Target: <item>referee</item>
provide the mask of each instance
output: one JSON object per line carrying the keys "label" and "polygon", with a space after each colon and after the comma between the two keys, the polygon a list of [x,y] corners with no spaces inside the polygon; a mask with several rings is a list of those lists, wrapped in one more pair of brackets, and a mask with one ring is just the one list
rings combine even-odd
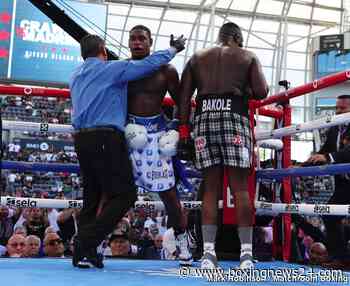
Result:
{"label": "referee", "polygon": [[156,52],[142,60],[107,61],[107,55],[104,41],[96,35],[87,35],[80,42],[82,56],[85,62],[76,69],[71,78],[70,85],[73,111],[72,112],[72,124],[75,130],[75,146],[83,179],[83,207],[80,217],[77,236],[74,243],[73,266],[84,268],[92,267],[103,268],[102,255],[97,254],[96,248],[124,215],[128,209],[132,207],[137,197],[128,155],[128,149],[124,137],[124,129],[127,111],[127,81],[137,80],[157,70],[160,66],[169,62],[176,54],[184,49],[185,39],[181,37],[175,40],[171,37],[169,49]]}

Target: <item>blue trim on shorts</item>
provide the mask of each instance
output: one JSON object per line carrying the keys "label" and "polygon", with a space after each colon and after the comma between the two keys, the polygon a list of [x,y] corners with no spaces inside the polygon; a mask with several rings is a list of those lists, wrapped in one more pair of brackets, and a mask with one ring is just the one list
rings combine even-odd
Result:
{"label": "blue trim on shorts", "polygon": [[167,123],[163,115],[161,114],[149,117],[136,116],[132,114],[128,114],[128,123],[129,123],[137,124],[145,126],[146,129],[148,133],[155,133],[166,130],[167,124],[166,126]]}

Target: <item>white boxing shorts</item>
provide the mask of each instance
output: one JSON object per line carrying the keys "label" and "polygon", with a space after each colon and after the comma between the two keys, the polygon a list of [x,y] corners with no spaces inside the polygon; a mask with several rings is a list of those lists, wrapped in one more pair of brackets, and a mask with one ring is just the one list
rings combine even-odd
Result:
{"label": "white boxing shorts", "polygon": [[162,115],[160,115],[149,117],[142,117],[129,114],[128,123],[139,124],[145,126],[147,133],[148,141],[146,145],[143,149],[136,150],[129,148],[130,159],[132,163],[134,176],[136,185],[148,191],[159,192],[168,190],[175,186],[174,170],[171,157],[163,155],[159,150],[158,142],[160,137],[167,131],[166,122]]}

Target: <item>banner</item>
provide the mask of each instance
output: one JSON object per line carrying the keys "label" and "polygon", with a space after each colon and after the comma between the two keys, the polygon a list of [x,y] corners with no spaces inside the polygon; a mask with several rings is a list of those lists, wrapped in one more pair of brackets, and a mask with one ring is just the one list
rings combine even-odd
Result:
{"label": "banner", "polygon": [[24,149],[40,151],[55,152],[64,151],[69,152],[73,152],[74,150],[74,146],[73,142],[56,140],[44,140],[36,139],[18,138],[14,138],[13,142],[18,144]]}
{"label": "banner", "polygon": [[336,34],[332,35],[326,35],[320,36],[320,52],[328,51],[333,50],[344,50],[344,34]]}
{"label": "banner", "polygon": [[318,79],[325,76],[345,70],[350,69],[350,52],[346,51],[336,50],[332,50],[327,52],[321,53],[316,53],[313,57],[313,79]]}
{"label": "banner", "polygon": [[[19,80],[60,83],[67,84],[72,72],[82,61],[79,44],[58,26],[39,10],[26,0],[17,0],[16,11],[15,26],[12,55],[12,67],[10,73],[10,79]],[[68,6],[61,8],[69,15],[79,13],[86,19],[93,23],[90,28],[78,21],[76,17],[72,17],[84,28],[90,32],[94,29],[101,35],[106,29],[107,6],[103,5],[77,2],[68,0],[63,2]],[[70,8],[74,9],[71,12]]]}
{"label": "banner", "polygon": [[9,61],[9,53],[10,48],[11,30],[12,19],[13,7],[13,0],[1,0],[0,3],[0,78],[7,78],[8,69]]}

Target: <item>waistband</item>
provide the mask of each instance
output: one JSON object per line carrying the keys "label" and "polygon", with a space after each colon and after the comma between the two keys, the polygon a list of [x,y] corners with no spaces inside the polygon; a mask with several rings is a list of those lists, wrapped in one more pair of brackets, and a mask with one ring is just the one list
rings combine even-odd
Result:
{"label": "waistband", "polygon": [[116,132],[120,133],[121,131],[116,127],[111,125],[108,125],[104,126],[99,126],[83,128],[77,129],[75,133],[79,133],[80,134],[84,133],[97,132]]}
{"label": "waistband", "polygon": [[163,115],[161,114],[149,117],[145,117],[133,115],[134,114],[129,114],[128,117],[128,123],[143,125],[146,129],[148,133],[154,133],[162,131],[166,129],[166,122]]}
{"label": "waistband", "polygon": [[214,94],[198,95],[196,99],[196,110],[195,114],[197,115],[202,113],[211,112],[230,112],[245,116],[248,116],[248,98],[242,96],[236,95],[229,93],[231,94]]}

